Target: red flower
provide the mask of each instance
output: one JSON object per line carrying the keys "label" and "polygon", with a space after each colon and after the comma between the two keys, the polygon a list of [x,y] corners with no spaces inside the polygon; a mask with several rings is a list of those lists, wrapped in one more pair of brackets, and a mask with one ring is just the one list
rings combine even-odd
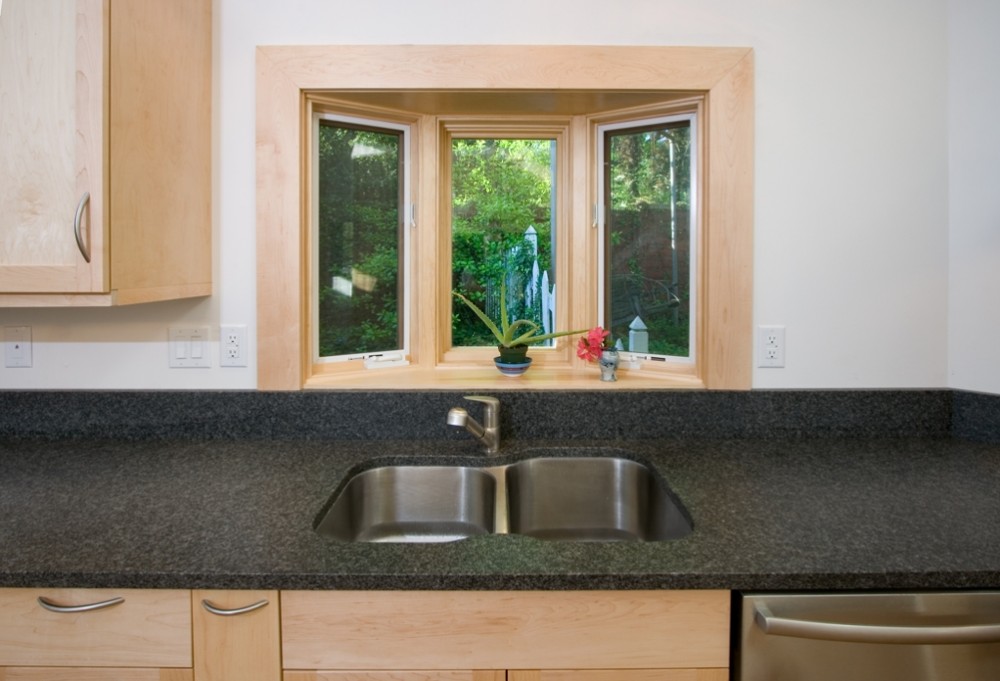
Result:
{"label": "red flower", "polygon": [[595,327],[588,332],[586,336],[579,339],[577,347],[577,356],[588,361],[597,361],[600,357],[601,353],[604,348],[605,339],[610,335],[610,331],[606,330],[601,327]]}

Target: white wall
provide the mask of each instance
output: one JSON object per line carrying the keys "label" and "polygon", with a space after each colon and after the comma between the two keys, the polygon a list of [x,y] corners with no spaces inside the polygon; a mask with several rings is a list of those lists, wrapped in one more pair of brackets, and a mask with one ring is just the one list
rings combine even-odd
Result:
{"label": "white wall", "polygon": [[950,201],[949,382],[955,388],[1000,393],[1000,126],[997,121],[1000,108],[1000,76],[996,70],[1000,60],[1000,43],[997,39],[997,30],[1000,26],[1000,4],[993,0],[952,0],[950,15],[950,53],[949,76]]}
{"label": "white wall", "polygon": [[[355,3],[321,0],[216,0],[215,195],[216,295],[208,301],[157,304],[142,308],[98,311],[0,310],[0,325],[31,324],[35,335],[35,366],[30,369],[0,369],[0,387],[51,388],[253,388],[255,369],[167,369],[165,340],[168,325],[238,323],[254,324],[254,46],[258,44],[362,43],[448,43],[726,45],[754,47],[757,72],[755,315],[757,323],[787,325],[787,369],[755,369],[755,388],[942,387],[947,386],[948,188],[948,0],[623,0],[612,7],[603,0],[512,0],[468,3],[455,0],[371,0]],[[953,28],[953,42],[981,29],[974,18]],[[994,193],[985,183],[965,189],[979,206]],[[983,63],[975,67],[982,79],[991,74]],[[1000,392],[1000,376],[986,385]],[[985,7],[992,0],[960,3]]]}

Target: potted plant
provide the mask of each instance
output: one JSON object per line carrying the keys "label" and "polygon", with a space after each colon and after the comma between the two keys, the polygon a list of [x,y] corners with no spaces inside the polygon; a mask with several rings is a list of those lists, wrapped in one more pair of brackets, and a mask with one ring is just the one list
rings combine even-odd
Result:
{"label": "potted plant", "polygon": [[[501,285],[500,306],[500,324],[496,323],[473,302],[457,291],[452,292],[455,296],[468,306],[490,331],[497,341],[497,346],[500,356],[494,360],[501,372],[510,375],[522,374],[532,362],[526,355],[528,346],[544,342],[550,339],[584,332],[586,329],[578,330],[544,333],[542,327],[534,321],[525,319],[510,320],[507,313],[505,285]],[[520,371],[510,369],[505,371],[503,365],[520,367]]]}

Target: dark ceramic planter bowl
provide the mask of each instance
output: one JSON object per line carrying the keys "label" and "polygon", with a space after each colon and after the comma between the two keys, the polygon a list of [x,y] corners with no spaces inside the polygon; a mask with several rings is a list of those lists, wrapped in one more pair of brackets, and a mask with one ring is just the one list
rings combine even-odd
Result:
{"label": "dark ceramic planter bowl", "polygon": [[526,358],[528,349],[527,345],[512,346],[514,347],[500,346],[497,347],[501,361],[508,364],[521,364],[531,361]]}

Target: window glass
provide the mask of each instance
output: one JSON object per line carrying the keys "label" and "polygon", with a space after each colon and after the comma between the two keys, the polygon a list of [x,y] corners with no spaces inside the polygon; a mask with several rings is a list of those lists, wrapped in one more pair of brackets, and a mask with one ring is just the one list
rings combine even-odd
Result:
{"label": "window glass", "polygon": [[402,258],[404,199],[404,130],[387,128],[319,116],[316,136],[318,146],[316,176],[317,245],[314,264],[318,278],[315,317],[316,345],[319,359],[354,359],[404,348],[404,332]]}
{"label": "window glass", "polygon": [[622,123],[602,127],[604,215],[603,249],[604,281],[604,324],[612,330],[612,337],[622,341],[624,349],[643,354],[688,359],[693,357],[694,306],[693,248],[696,241],[692,233],[693,159],[691,151],[693,115],[651,121]]}
{"label": "window glass", "polygon": [[[463,139],[452,139],[451,175],[452,181],[452,287],[475,303],[495,321],[499,321],[501,290],[505,292],[509,319],[528,319],[551,333],[555,316],[553,254],[555,250],[555,195],[554,186],[556,141],[551,139]],[[497,341],[470,309],[452,301],[452,346],[475,346],[496,345]]]}

